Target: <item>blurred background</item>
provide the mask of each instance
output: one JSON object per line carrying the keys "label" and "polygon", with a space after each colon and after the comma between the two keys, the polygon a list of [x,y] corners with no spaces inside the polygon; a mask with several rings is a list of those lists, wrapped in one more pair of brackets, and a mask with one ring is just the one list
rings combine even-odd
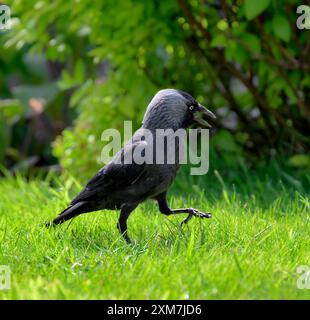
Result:
{"label": "blurred background", "polygon": [[110,0],[92,1],[88,0],[50,1],[17,0],[2,2],[11,8],[10,30],[0,30],[0,169],[27,174],[64,170],[85,181],[101,166],[100,155],[103,143],[100,139],[103,130],[113,127],[122,131],[123,121],[132,119],[135,129],[139,127],[146,107],[152,97],[159,89],[173,87],[189,92],[218,116],[216,131],[211,140],[211,153],[230,166],[243,162],[249,167],[261,162],[278,159],[294,172],[304,172],[310,169],[309,147],[310,93],[310,39],[309,22],[305,18],[302,22],[303,29],[297,29],[296,22],[300,14],[295,12],[301,1],[261,0],[230,1],[176,0],[157,1],[127,0]]}

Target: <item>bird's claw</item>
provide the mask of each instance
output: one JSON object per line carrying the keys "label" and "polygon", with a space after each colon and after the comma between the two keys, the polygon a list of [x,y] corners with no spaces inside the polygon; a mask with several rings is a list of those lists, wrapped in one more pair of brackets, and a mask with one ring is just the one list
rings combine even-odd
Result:
{"label": "bird's claw", "polygon": [[182,221],[181,226],[184,224],[187,224],[192,218],[192,217],[196,216],[194,217],[206,218],[210,218],[213,216],[209,213],[204,213],[196,209],[191,208],[189,212],[189,214],[187,218]]}
{"label": "bird's claw", "polygon": [[188,221],[192,219],[193,215],[191,214],[189,214],[186,219],[185,219],[181,222],[181,226],[183,226],[183,225],[188,223]]}

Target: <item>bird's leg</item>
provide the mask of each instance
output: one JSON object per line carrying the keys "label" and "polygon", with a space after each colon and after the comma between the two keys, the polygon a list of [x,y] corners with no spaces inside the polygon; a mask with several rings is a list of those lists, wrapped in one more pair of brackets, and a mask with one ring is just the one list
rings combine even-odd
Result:
{"label": "bird's leg", "polygon": [[186,208],[174,209],[170,209],[166,198],[166,193],[164,193],[160,195],[155,199],[158,201],[160,212],[166,215],[177,214],[184,213],[188,213],[188,217],[180,224],[182,225],[188,223],[189,220],[194,216],[202,218],[210,218],[212,217],[210,213],[205,213],[198,210],[194,208]]}
{"label": "bird's leg", "polygon": [[119,220],[117,226],[121,234],[129,245],[131,242],[127,232],[127,220],[132,211],[136,208],[138,204],[124,204],[121,208],[121,210]]}

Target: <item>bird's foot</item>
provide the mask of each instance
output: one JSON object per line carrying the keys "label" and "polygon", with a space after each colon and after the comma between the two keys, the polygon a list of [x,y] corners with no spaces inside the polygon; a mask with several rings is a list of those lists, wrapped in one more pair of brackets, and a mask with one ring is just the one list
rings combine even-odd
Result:
{"label": "bird's foot", "polygon": [[127,228],[122,227],[118,222],[117,227],[118,231],[119,230],[121,235],[125,240],[127,244],[131,245],[133,244],[129,236],[128,235]]}
{"label": "bird's foot", "polygon": [[131,240],[129,236],[126,234],[128,233],[124,234],[123,235],[123,236],[127,244],[132,245],[134,244]]}
{"label": "bird's foot", "polygon": [[196,216],[194,217],[206,218],[210,218],[213,216],[209,213],[205,213],[193,208],[190,208],[189,210],[189,214],[187,218],[182,221],[181,226],[188,223],[192,218],[192,217]]}

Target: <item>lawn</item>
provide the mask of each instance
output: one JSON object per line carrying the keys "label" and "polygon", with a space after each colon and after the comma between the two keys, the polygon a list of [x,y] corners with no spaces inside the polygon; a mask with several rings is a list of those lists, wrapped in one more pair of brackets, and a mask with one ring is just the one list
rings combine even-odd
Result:
{"label": "lawn", "polygon": [[213,218],[208,220],[192,219],[187,226],[181,228],[180,223],[185,216],[165,216],[160,214],[155,203],[147,202],[137,208],[128,221],[129,233],[136,245],[130,246],[119,236],[116,226],[118,214],[112,211],[104,211],[83,215],[51,231],[43,227],[44,221],[52,218],[64,208],[71,198],[82,186],[72,178],[58,178],[51,176],[44,179],[31,179],[27,182],[20,176],[0,179],[0,265],[9,265],[12,273],[11,289],[0,291],[0,299],[298,299],[310,299],[310,290],[299,290],[295,282],[300,275],[296,271],[297,265],[310,265],[309,201],[309,176],[304,172],[283,168],[277,161],[250,169],[241,164],[229,168],[223,164],[215,169],[216,162],[205,177],[190,177],[186,168],[182,170],[169,194],[171,207],[193,206],[213,213]]}

